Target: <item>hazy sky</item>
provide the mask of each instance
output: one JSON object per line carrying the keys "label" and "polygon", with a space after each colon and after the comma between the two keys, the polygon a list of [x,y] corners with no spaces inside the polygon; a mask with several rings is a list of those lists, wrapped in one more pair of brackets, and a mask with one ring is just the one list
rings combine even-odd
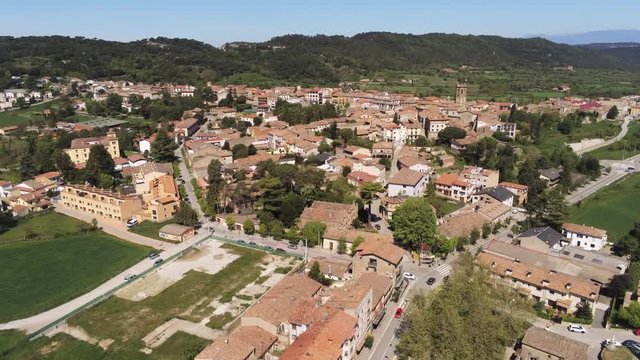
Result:
{"label": "hazy sky", "polygon": [[637,29],[639,25],[636,15],[640,13],[640,0],[595,1],[591,0],[399,0],[392,1],[366,0],[321,0],[317,1],[285,0],[246,0],[242,1],[194,0],[106,0],[102,1],[72,0],[53,1],[33,0],[18,1],[0,0],[0,35],[20,36],[33,35],[67,35],[125,41],[158,36],[189,38],[219,45],[229,41],[263,41],[273,36],[294,33],[311,34],[336,34],[349,35],[369,31],[387,31],[420,34],[434,32],[469,34],[493,34],[516,37],[532,34],[559,34],[612,29]]}

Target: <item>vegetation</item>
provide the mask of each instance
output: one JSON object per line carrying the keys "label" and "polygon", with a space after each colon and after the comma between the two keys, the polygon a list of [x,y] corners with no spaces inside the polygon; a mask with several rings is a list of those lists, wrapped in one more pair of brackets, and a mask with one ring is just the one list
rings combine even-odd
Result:
{"label": "vegetation", "polygon": [[54,212],[47,212],[47,213],[28,217],[17,222],[13,222],[4,232],[0,232],[0,244],[25,240],[50,239],[68,235],[75,235],[87,229],[89,225],[79,220]]}
{"label": "vegetation", "polygon": [[630,350],[625,347],[617,347],[612,350],[606,348],[602,350],[601,357],[602,360],[633,360],[636,358]]}
{"label": "vegetation", "polygon": [[163,241],[167,241],[167,239],[159,238],[159,230],[164,226],[170,224],[175,223],[175,220],[171,219],[163,222],[144,221],[129,229],[129,231],[137,234],[146,237]]}
{"label": "vegetation", "polygon": [[181,202],[180,206],[176,212],[174,218],[176,223],[186,226],[192,227],[198,225],[198,213],[191,207],[189,203],[185,202]]}
{"label": "vegetation", "polygon": [[[474,267],[472,256],[466,253],[457,263],[447,283],[442,286],[441,290],[427,296],[417,295],[412,302],[413,306],[400,328],[400,341],[397,348],[401,359],[496,359],[504,357],[504,348],[512,345],[515,337],[521,336],[529,326],[530,313],[528,304],[509,288],[501,285],[492,285],[486,270],[477,271]],[[489,333],[486,329],[492,329]]]}
{"label": "vegetation", "polygon": [[615,160],[619,160],[640,154],[640,123],[635,122],[630,124],[628,132],[624,138],[610,145],[589,152],[589,154],[600,160],[606,159]]}
{"label": "vegetation", "polygon": [[433,245],[437,242],[436,225],[436,219],[431,207],[427,199],[412,197],[408,199],[393,212],[391,224],[394,233],[394,237],[398,242],[411,249],[418,249],[422,243],[429,245]]}
{"label": "vegetation", "polygon": [[149,250],[145,247],[119,240],[103,233],[93,233],[89,235],[63,235],[51,240],[42,240],[10,244],[0,246],[0,257],[3,263],[3,269],[0,273],[0,281],[4,285],[0,290],[0,321],[6,321],[25,317],[52,308],[89,290],[141,259]]}

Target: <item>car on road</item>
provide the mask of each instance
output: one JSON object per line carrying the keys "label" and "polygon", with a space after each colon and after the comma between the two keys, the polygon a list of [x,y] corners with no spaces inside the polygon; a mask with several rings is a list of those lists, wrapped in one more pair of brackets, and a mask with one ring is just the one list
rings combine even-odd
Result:
{"label": "car on road", "polygon": [[269,251],[273,251],[275,249],[273,247],[269,246],[265,246],[265,249]]}
{"label": "car on road", "polygon": [[148,258],[153,260],[154,259],[158,258],[160,256],[157,252],[153,252],[148,255]]}
{"label": "car on road", "polygon": [[637,328],[633,330],[634,335],[639,336],[640,336],[640,328]]}
{"label": "car on road", "polygon": [[374,227],[375,229],[379,231],[380,229],[381,231],[381,226],[379,224],[375,224]]}
{"label": "car on road", "polygon": [[136,278],[138,276],[135,274],[129,274],[124,277],[125,282],[126,281],[130,281]]}
{"label": "car on road", "polygon": [[250,244],[249,245],[253,246],[257,246],[258,245],[254,242],[252,241],[248,243]]}
{"label": "car on road", "polygon": [[289,244],[287,247],[290,249],[297,249],[297,245],[293,244]]}
{"label": "car on road", "polygon": [[276,248],[275,251],[279,253],[286,253],[286,250],[285,250],[281,248]]}
{"label": "car on road", "polygon": [[404,274],[403,272],[403,277],[408,280],[415,280],[416,278],[417,277],[413,274],[409,272],[405,272]]}
{"label": "car on road", "polygon": [[587,333],[587,330],[582,326],[574,324],[570,324],[568,327],[568,331],[572,332],[581,333]]}
{"label": "car on road", "polygon": [[397,319],[401,318],[401,317],[403,313],[403,308],[400,307],[399,309],[398,307],[395,313],[394,317]]}
{"label": "car on road", "polygon": [[635,170],[635,167],[630,166],[626,168],[628,169],[626,170],[633,171]]}
{"label": "car on road", "polygon": [[436,283],[436,279],[435,277],[431,277],[426,281],[427,285],[431,285],[430,286]]}
{"label": "car on road", "polygon": [[157,259],[154,263],[154,266],[158,266],[163,263],[164,260],[160,258],[161,259]]}
{"label": "car on road", "polygon": [[237,243],[241,244],[245,244],[247,243],[243,240],[237,240]]}
{"label": "car on road", "polygon": [[127,228],[131,228],[138,224],[138,220],[136,218],[132,218],[128,220],[127,219],[126,226],[127,224]]}

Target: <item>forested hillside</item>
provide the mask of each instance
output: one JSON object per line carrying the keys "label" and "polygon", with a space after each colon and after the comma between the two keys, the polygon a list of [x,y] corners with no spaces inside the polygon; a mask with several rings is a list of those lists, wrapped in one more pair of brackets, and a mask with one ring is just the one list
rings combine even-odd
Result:
{"label": "forested hillside", "polygon": [[76,76],[82,78],[110,78],[125,77],[135,81],[152,82],[164,81],[198,83],[209,81],[240,81],[244,79],[257,79],[274,83],[335,84],[344,79],[359,79],[379,70],[413,71],[465,66],[500,70],[521,69],[545,71],[557,66],[571,65],[575,68],[606,70],[630,71],[638,69],[638,62],[619,58],[599,49],[562,45],[541,39],[514,39],[491,36],[469,36],[442,34],[412,35],[374,32],[359,34],[352,37],[336,36],[312,36],[290,35],[277,37],[263,43],[228,43],[221,49],[195,40],[156,38],[125,43],[93,39],[56,36],[46,37],[0,37],[0,88],[8,83],[10,76],[18,74]]}

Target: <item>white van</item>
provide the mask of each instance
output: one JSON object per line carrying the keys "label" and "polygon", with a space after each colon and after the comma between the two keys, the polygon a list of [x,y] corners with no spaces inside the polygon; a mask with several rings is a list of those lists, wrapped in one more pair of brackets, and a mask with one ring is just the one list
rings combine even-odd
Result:
{"label": "white van", "polygon": [[128,228],[130,228],[138,224],[138,220],[136,218],[132,218],[128,220],[127,223],[126,222]]}

